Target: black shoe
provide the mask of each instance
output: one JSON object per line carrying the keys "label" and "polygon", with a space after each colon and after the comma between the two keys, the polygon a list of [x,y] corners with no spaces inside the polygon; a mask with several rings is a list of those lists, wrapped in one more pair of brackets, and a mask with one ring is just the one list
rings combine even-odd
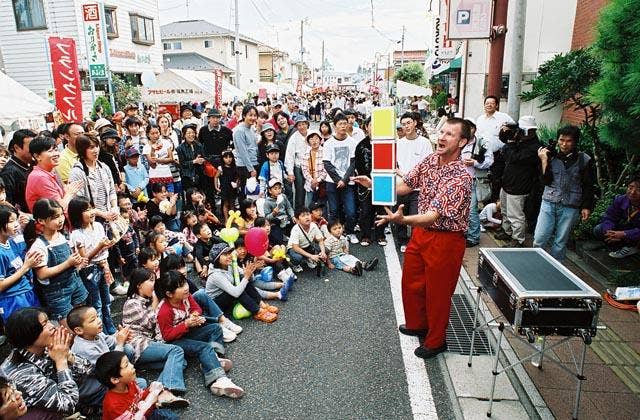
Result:
{"label": "black shoe", "polygon": [[466,242],[466,248],[470,248],[478,246],[480,244],[477,242],[472,242],[468,240]]}
{"label": "black shoe", "polygon": [[432,358],[441,353],[446,351],[447,349],[447,345],[445,344],[441,346],[434,349],[430,349],[422,346],[417,347],[414,352],[415,356],[425,359],[427,359]]}
{"label": "black shoe", "polygon": [[365,271],[370,271],[374,269],[378,264],[379,261],[378,258],[373,258],[373,259],[365,263],[363,267]]}
{"label": "black shoe", "polygon": [[361,262],[359,261],[357,262],[356,263],[354,269],[354,274],[357,276],[362,276],[363,274],[363,267]]}
{"label": "black shoe", "polygon": [[507,232],[502,231],[493,236],[495,237],[494,238],[499,240],[506,241],[511,239],[511,236],[506,233]]}
{"label": "black shoe", "polygon": [[427,329],[408,329],[405,324],[401,324],[398,328],[399,332],[405,335],[412,336],[423,337],[427,335],[428,331]]}
{"label": "black shoe", "polygon": [[519,242],[516,240],[513,239],[504,244],[503,247],[504,248],[523,248],[525,247],[524,242]]}

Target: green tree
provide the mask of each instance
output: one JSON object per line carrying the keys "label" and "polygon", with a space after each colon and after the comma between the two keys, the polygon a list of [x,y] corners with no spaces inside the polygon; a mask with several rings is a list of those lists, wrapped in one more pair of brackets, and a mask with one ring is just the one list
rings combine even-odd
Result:
{"label": "green tree", "polygon": [[531,90],[524,92],[520,95],[523,101],[530,101],[538,98],[542,103],[538,106],[542,112],[560,105],[572,110],[576,110],[584,114],[583,130],[587,132],[593,141],[593,149],[588,151],[594,156],[598,182],[601,187],[605,184],[607,171],[605,167],[606,159],[598,138],[598,126],[601,114],[599,105],[593,103],[587,95],[591,86],[600,79],[601,64],[600,59],[589,49],[579,49],[563,54],[558,54],[539,67],[537,77],[526,83],[531,86]]}
{"label": "green tree", "polygon": [[121,111],[127,104],[140,102],[141,94],[139,87],[131,81],[123,78],[113,73],[112,78],[112,82],[114,90],[115,102],[116,108]]}
{"label": "green tree", "polygon": [[422,65],[418,63],[410,63],[406,64],[398,70],[394,76],[394,81],[401,80],[405,82],[414,84],[424,86],[426,82],[424,69]]}
{"label": "green tree", "polygon": [[96,109],[99,105],[100,106],[104,109],[103,115],[106,116],[112,116],[113,114],[109,100],[106,96],[100,96],[98,97],[97,97],[93,106],[92,115],[92,117],[96,115]]}
{"label": "green tree", "polygon": [[590,98],[602,108],[602,121],[599,132],[601,138],[613,147],[624,150],[627,156],[627,164],[615,184],[620,185],[624,182],[626,175],[634,169],[640,150],[640,139],[637,135],[640,131],[640,50],[637,40],[640,36],[640,27],[635,16],[640,8],[640,0],[613,0],[602,10],[597,28],[597,35],[593,50],[602,60],[602,78],[590,88]]}

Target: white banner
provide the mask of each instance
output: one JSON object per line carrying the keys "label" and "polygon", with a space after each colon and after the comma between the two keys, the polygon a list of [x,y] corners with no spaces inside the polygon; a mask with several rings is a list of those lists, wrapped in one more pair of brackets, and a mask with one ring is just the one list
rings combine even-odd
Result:
{"label": "white banner", "polygon": [[106,47],[103,42],[103,38],[102,33],[105,29],[102,20],[103,9],[102,4],[96,3],[82,4],[83,19],[87,58],[90,78],[94,80],[99,79],[107,79],[106,52]]}

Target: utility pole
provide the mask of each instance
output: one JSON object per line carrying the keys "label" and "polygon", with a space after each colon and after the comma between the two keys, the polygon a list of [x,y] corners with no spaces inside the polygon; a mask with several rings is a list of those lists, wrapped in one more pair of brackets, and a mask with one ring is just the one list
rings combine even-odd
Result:
{"label": "utility pole", "polygon": [[321,63],[321,88],[324,88],[324,73],[325,59],[325,55],[324,40],[322,40],[321,59],[322,60]]}
{"label": "utility pole", "polygon": [[404,64],[404,47],[405,31],[405,27],[403,24],[402,28],[401,47],[401,68]]}
{"label": "utility pole", "polygon": [[501,94],[502,78],[502,72],[504,52],[508,5],[508,0],[495,0],[493,21],[492,36],[490,48],[489,70],[488,79],[487,95],[493,95],[500,98]]}
{"label": "utility pole", "polygon": [[299,72],[298,79],[304,81],[304,75],[303,77],[304,67],[304,49],[303,42],[304,30],[303,32],[304,24],[304,20],[303,18],[300,22],[300,68]]}
{"label": "utility pole", "polygon": [[235,36],[234,49],[236,73],[236,82],[235,84],[237,88],[240,88],[240,58],[239,54],[240,54],[239,50],[240,46],[239,31],[239,17],[238,4],[238,0],[235,0]]}
{"label": "utility pole", "polygon": [[508,99],[508,113],[513,119],[517,121],[520,115],[520,95],[522,88],[522,78],[523,56],[524,41],[526,17],[527,0],[521,0],[513,3],[515,20],[512,28],[512,37]]}

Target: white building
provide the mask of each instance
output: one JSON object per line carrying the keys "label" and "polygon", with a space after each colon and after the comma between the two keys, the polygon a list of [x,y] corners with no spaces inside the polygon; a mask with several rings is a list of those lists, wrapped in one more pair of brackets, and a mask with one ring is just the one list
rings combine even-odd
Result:
{"label": "white building", "polygon": [[[556,55],[570,51],[577,0],[539,0],[527,2],[524,44],[523,67],[523,81],[531,80],[536,76],[539,66]],[[468,41],[465,58],[466,70],[464,64],[460,77],[460,97],[458,101],[461,113],[466,118],[475,118],[483,112],[483,101],[486,94],[489,65],[490,44],[487,39]],[[505,113],[507,109],[508,79],[510,70],[511,50],[513,31],[508,30],[514,25],[514,6],[510,4],[508,12],[503,68],[503,88],[500,108]],[[562,106],[545,112],[539,112],[539,101],[521,102],[520,115],[535,115],[538,124],[550,126],[559,123],[562,113]],[[523,90],[530,89],[523,82]],[[464,55],[464,44],[460,48]],[[441,11],[443,6],[441,1]],[[441,17],[446,13],[441,13]]]}
{"label": "white building", "polygon": [[330,70],[325,70],[323,73],[318,70],[315,74],[315,87],[321,86],[337,89],[354,89],[358,81],[357,78],[357,73],[342,72]]}
{"label": "white building", "polygon": [[[0,47],[2,51],[5,73],[45,99],[53,89],[50,63],[47,48],[47,38],[51,36],[70,37],[76,40],[78,58],[83,90],[89,89],[87,70],[86,50],[83,26],[82,5],[91,2],[75,0],[14,0],[0,2]],[[160,45],[159,14],[157,0],[111,0],[105,3],[105,20],[108,38],[107,47],[110,54],[110,68],[113,73],[134,75],[137,80],[143,71],[162,72],[162,51]]]}
{"label": "white building", "polygon": [[[235,42],[235,33],[229,30],[203,20],[186,20],[171,23],[161,26],[161,34],[164,53],[197,53],[214,61],[234,70],[236,66],[236,58],[233,52],[238,51],[240,61],[240,89],[260,81],[258,43],[259,42],[241,34],[239,45],[236,49]],[[230,80],[235,84],[236,77],[235,73],[230,75]]]}

